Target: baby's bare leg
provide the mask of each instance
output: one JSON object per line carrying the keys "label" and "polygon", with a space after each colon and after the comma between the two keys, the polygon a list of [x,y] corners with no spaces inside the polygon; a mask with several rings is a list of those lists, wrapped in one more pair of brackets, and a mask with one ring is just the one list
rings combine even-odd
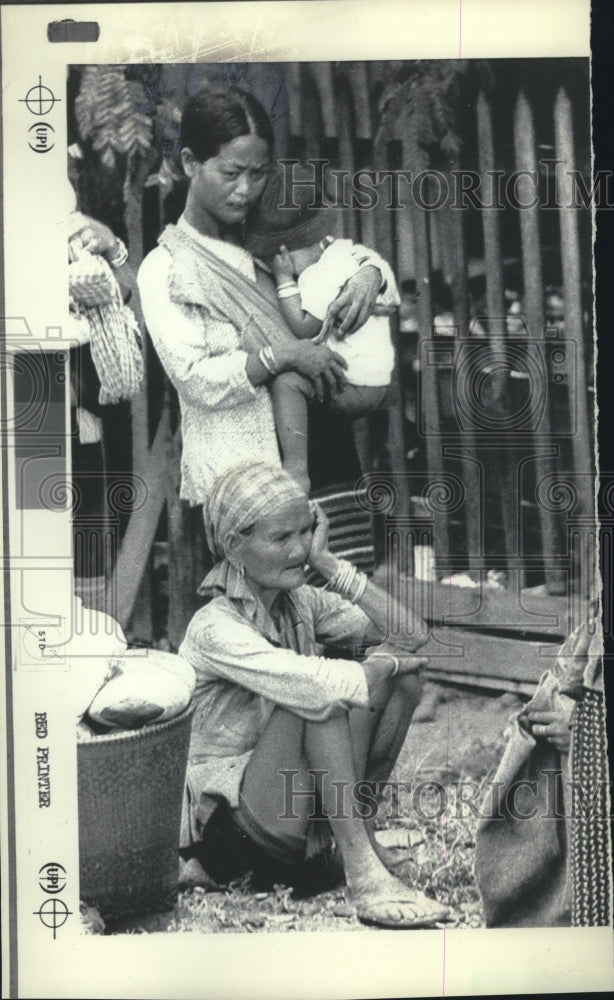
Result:
{"label": "baby's bare leg", "polygon": [[309,495],[310,483],[308,469],[308,401],[314,395],[311,383],[297,372],[284,372],[276,377],[271,386],[270,391],[277,433],[281,449],[284,468]]}

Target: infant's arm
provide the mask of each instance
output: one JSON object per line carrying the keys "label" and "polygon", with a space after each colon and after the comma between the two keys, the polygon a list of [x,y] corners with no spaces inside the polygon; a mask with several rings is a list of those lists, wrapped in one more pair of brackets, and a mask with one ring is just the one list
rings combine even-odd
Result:
{"label": "infant's arm", "polygon": [[[285,246],[281,246],[279,253],[273,258],[272,267],[277,286],[280,290],[279,304],[283,315],[294,335],[299,339],[306,339],[315,337],[320,331],[322,323],[311,314],[302,309],[300,293],[297,286],[293,295],[291,289],[286,286],[296,286],[293,261]],[[285,287],[291,294],[287,297],[280,291]]]}
{"label": "infant's arm", "polygon": [[300,295],[298,293],[290,297],[279,299],[279,304],[282,312],[293,334],[299,339],[306,339],[315,337],[320,331],[322,325],[321,321],[302,309]]}

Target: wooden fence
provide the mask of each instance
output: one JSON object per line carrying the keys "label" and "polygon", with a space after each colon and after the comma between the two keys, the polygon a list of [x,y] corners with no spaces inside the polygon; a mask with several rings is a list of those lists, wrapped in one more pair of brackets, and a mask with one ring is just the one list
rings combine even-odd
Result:
{"label": "wooden fence", "polygon": [[[397,364],[388,415],[386,460],[363,477],[368,506],[384,526],[385,545],[403,549],[403,565],[410,571],[414,544],[433,547],[437,576],[465,572],[476,580],[491,570],[506,574],[509,587],[545,582],[548,593],[587,590],[594,534],[593,513],[594,471],[590,383],[592,367],[592,315],[582,288],[591,282],[589,213],[573,206],[577,148],[573,130],[586,106],[575,107],[562,79],[548,107],[537,110],[518,79],[514,94],[506,93],[503,108],[484,90],[465,113],[466,144],[433,171],[411,115],[382,129],[377,103],[384,71],[379,63],[287,65],[290,129],[287,158],[322,160],[354,177],[359,170],[412,172],[401,190],[402,207],[391,207],[385,183],[373,207],[342,212],[346,235],[377,249],[392,265],[404,294],[400,320],[394,324]],[[169,638],[176,645],[194,608],[194,591],[203,567],[194,515],[179,501],[179,440],[175,397],[167,385],[162,406],[152,407],[148,386],[132,404],[132,472],[147,485],[148,502],[132,513],[107,584],[107,606],[144,638],[152,632],[151,583],[156,539],[161,533],[168,548]],[[545,210],[539,202],[523,209],[458,203],[460,176],[471,168],[479,179],[482,203],[498,170],[504,179],[513,173],[517,202],[529,206],[548,183],[560,206]],[[131,260],[135,270],[150,245],[143,245],[143,200],[139,195],[128,205],[127,222]],[[559,164],[555,173],[543,174],[543,146]],[[154,209],[161,227],[165,214],[162,201]],[[553,303],[558,315],[546,315]],[[166,529],[159,527],[166,510]]]}

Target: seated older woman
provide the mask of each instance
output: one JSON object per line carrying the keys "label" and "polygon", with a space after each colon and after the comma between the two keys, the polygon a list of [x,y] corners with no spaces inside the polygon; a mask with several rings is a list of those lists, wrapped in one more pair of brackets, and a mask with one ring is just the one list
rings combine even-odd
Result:
{"label": "seated older woman", "polygon": [[[446,917],[445,908],[420,893],[409,889],[384,866],[374,834],[373,817],[353,793],[360,781],[385,781],[397,758],[420,694],[423,659],[411,655],[425,640],[424,631],[404,638],[403,649],[388,653],[385,645],[362,661],[321,656],[325,645],[355,649],[372,630],[381,640],[386,631],[389,596],[328,550],[326,520],[285,471],[260,463],[231,470],[218,479],[204,510],[209,544],[219,561],[202,587],[217,596],[193,616],[180,652],[197,671],[196,701],[181,842],[185,884],[196,884],[203,867],[220,885],[251,872],[260,886],[284,883],[296,886],[316,876],[323,843],[334,841],[349,894],[360,920],[390,927],[430,926]],[[306,563],[328,582],[322,590],[305,584]]]}

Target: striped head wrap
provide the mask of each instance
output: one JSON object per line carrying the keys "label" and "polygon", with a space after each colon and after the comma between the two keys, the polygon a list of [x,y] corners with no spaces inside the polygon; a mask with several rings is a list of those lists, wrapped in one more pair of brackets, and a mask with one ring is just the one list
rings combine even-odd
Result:
{"label": "striped head wrap", "polygon": [[280,468],[264,463],[243,464],[228,470],[217,479],[203,510],[207,540],[212,553],[219,559],[224,558],[224,541],[231,530],[240,531],[249,527],[261,518],[273,514],[289,503],[300,499],[307,500],[306,495],[290,475]]}

